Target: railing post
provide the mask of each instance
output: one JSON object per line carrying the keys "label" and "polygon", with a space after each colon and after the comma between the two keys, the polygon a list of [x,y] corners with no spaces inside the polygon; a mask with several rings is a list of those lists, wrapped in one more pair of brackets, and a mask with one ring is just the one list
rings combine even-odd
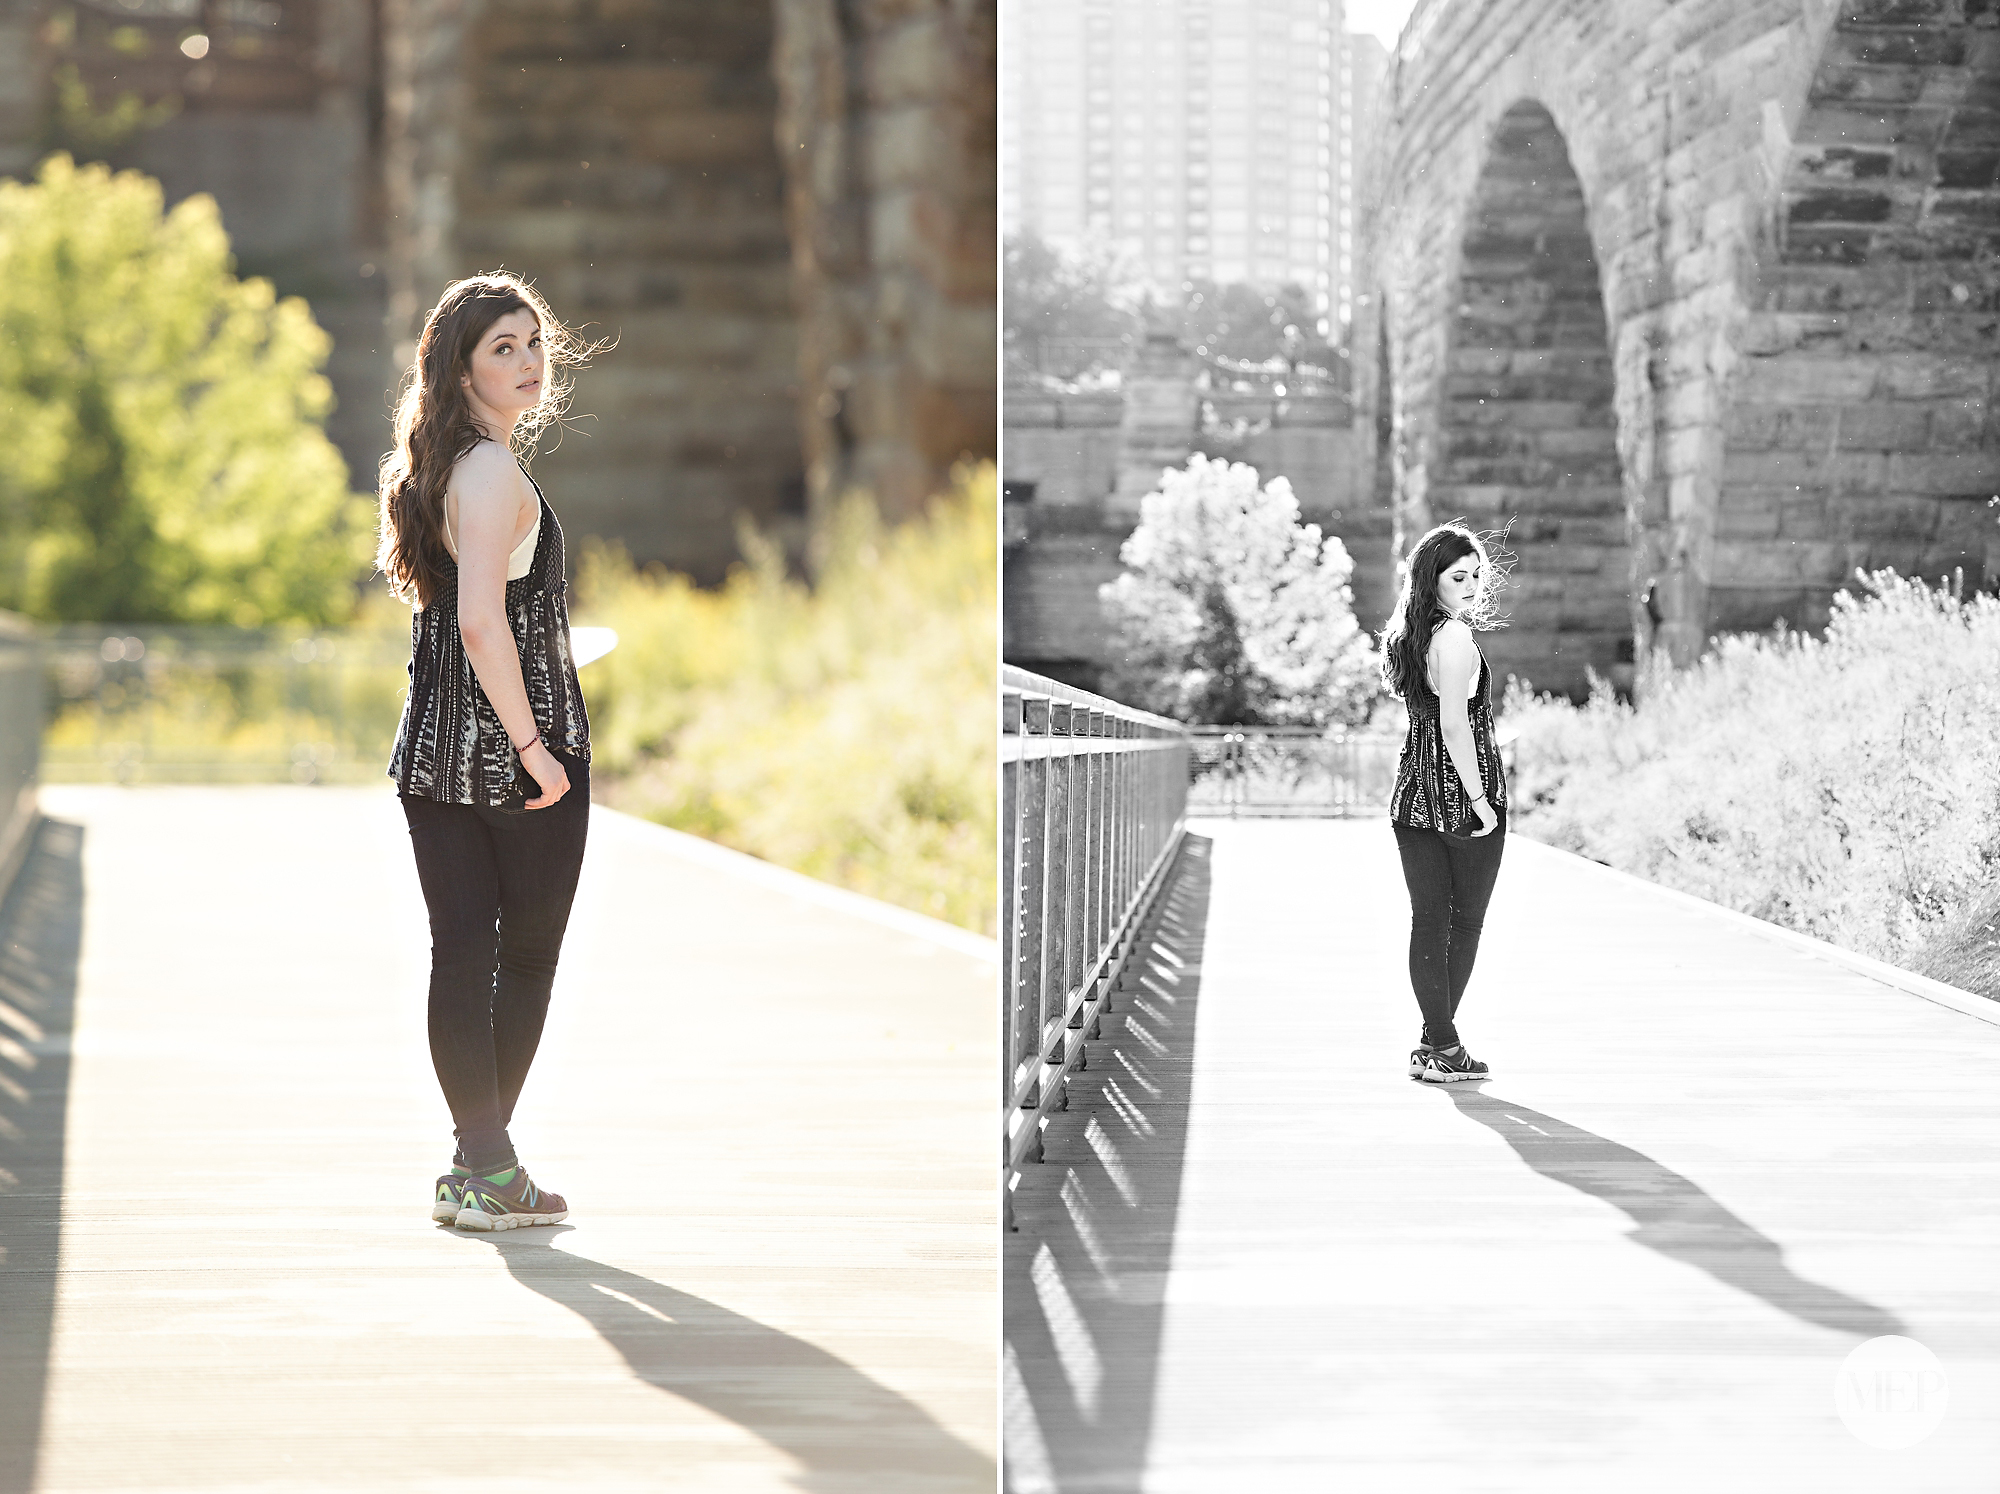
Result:
{"label": "railing post", "polygon": [[[1072,783],[1074,787],[1070,824],[1069,885],[1066,926],[1067,970],[1063,1034],[1065,1067],[1080,1069],[1088,1066],[1083,1037],[1089,1020],[1090,970],[1086,940],[1089,902],[1090,830],[1094,765],[1089,753],[1089,708],[1075,703],[1070,707]],[[1062,1108],[1067,1108],[1066,1088]]]}
{"label": "railing post", "polygon": [[44,683],[40,633],[34,625],[11,614],[0,613],[0,897],[4,897],[31,847],[39,815],[37,794],[43,718]]}
{"label": "railing post", "polygon": [[1013,972],[1012,1029],[1010,1077],[1018,1091],[1015,1104],[1027,1114],[1025,1122],[1033,1131],[1031,1160],[1040,1161],[1039,1130],[1033,1118],[1041,1106],[1043,1044],[1039,1025],[1041,990],[1047,965],[1045,929],[1047,912],[1050,758],[1048,752],[1050,701],[1023,696],[1020,881],[1021,903],[1017,964]]}
{"label": "railing post", "polygon": [[1139,927],[1166,882],[1184,819],[1188,783],[1186,729],[1178,724],[1010,667],[1003,670],[1002,866],[1006,880],[1008,1008],[1002,1031],[1007,1059],[1003,1150],[1010,1188],[1016,1166],[1042,1159],[1040,1139],[1046,1115],[1067,1105],[1069,1075],[1087,1068],[1089,1041],[1101,1035],[1101,1018],[1136,946]]}
{"label": "railing post", "polygon": [[1014,987],[1019,966],[1022,904],[1020,815],[1022,811],[1022,697],[1018,691],[1003,691],[1000,712],[1002,741],[999,868],[1001,905],[999,929],[1003,969],[1006,973],[1000,1007],[1001,1101],[1004,1108],[1012,1103],[1017,1056],[1013,1017],[1015,1012]]}
{"label": "railing post", "polygon": [[1072,811],[1075,784],[1074,759],[1069,752],[1071,705],[1066,701],[1050,702],[1050,771],[1047,894],[1043,944],[1044,966],[1039,1017],[1039,1033],[1044,1069],[1043,1112],[1066,1105],[1062,1081],[1067,1068],[1070,870]]}

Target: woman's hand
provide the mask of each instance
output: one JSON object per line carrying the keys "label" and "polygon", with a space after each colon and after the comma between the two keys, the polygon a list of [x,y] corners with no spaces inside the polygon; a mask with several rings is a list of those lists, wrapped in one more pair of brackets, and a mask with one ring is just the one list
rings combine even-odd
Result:
{"label": "woman's hand", "polygon": [[534,741],[521,756],[521,762],[542,790],[542,797],[526,801],[525,807],[530,810],[553,806],[568,792],[570,786],[565,767],[540,741]]}
{"label": "woman's hand", "polygon": [[1498,822],[1496,813],[1487,799],[1482,796],[1472,807],[1480,822],[1480,828],[1470,833],[1474,838],[1488,834],[1496,829]]}

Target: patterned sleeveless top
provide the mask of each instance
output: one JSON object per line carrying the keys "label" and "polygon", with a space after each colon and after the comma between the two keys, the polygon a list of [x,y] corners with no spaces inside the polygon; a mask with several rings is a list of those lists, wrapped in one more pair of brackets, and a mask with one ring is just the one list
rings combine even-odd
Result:
{"label": "patterned sleeveless top", "polygon": [[[1421,673],[1405,690],[1410,725],[1399,759],[1390,806],[1390,821],[1414,829],[1441,830],[1464,836],[1478,828],[1477,816],[1442,741],[1440,701]],[[1490,698],[1490,674],[1482,651],[1476,688],[1468,703],[1468,715],[1483,790],[1496,813],[1507,808],[1505,776],[1495,743]]]}
{"label": "patterned sleeveless top", "polygon": [[[495,806],[509,793],[518,758],[465,653],[458,624],[457,564],[447,560],[446,580],[429,605],[413,613],[409,688],[388,770],[400,794],[451,803]],[[589,725],[572,655],[567,609],[564,541],[555,513],[531,477],[540,510],[540,534],[527,574],[505,584],[505,608],[518,649],[528,699],[544,744],[589,761]]]}

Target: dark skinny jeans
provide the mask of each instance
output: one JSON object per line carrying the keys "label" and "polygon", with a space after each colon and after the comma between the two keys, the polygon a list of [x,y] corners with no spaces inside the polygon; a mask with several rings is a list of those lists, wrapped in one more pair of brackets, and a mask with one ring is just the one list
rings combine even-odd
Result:
{"label": "dark skinny jeans", "polygon": [[552,807],[518,813],[407,796],[401,797],[430,921],[433,953],[427,1025],[434,1067],[452,1116],[458,1147],[455,1161],[477,1172],[494,1172],[516,1161],[508,1126],[542,1033],[552,984],[583,858],[589,817],[588,764],[557,750],[571,782],[566,795]]}
{"label": "dark skinny jeans", "polygon": [[1463,838],[1393,824],[1412,909],[1409,961],[1410,980],[1423,1016],[1425,1041],[1446,1049],[1459,1044],[1454,1018],[1473,970],[1485,914],[1500,869],[1506,832],[1506,811],[1497,809],[1498,826],[1485,837]]}

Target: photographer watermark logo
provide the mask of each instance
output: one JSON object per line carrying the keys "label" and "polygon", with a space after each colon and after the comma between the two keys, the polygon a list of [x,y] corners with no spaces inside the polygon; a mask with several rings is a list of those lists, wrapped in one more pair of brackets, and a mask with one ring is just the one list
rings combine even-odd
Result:
{"label": "photographer watermark logo", "polygon": [[1864,1341],[1847,1355],[1836,1376],[1835,1404],[1847,1429],[1862,1443],[1882,1450],[1912,1447],[1933,1432],[1947,1413],[1949,1397],[1947,1378],[1939,1359],[1918,1341],[1899,1335],[1883,1335]]}

